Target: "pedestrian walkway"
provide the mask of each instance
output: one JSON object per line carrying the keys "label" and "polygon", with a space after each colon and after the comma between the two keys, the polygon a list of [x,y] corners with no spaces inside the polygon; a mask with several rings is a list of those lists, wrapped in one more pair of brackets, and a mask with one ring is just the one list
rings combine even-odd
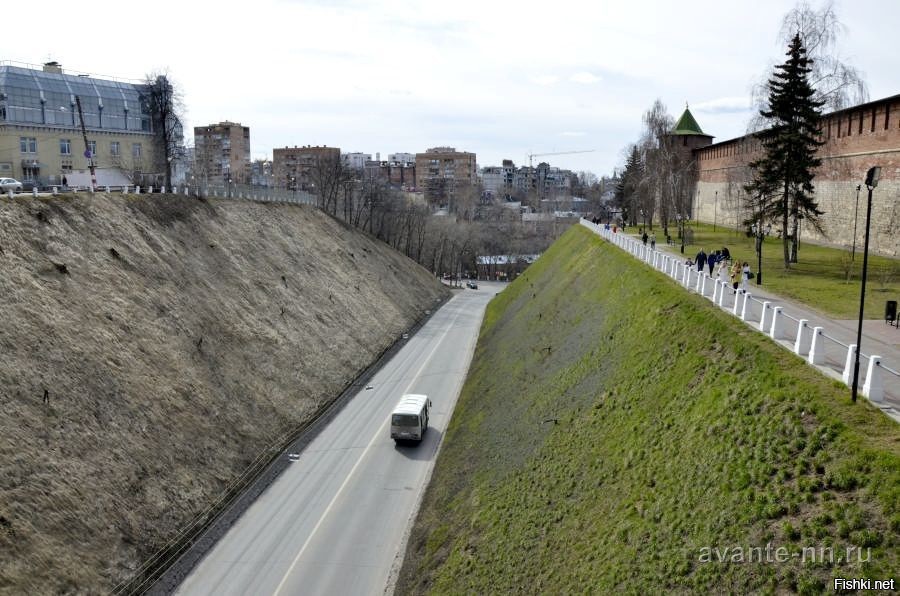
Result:
{"label": "pedestrian walkway", "polygon": [[[582,219],[581,224],[654,268],[667,274],[686,288],[707,298],[715,305],[729,312],[804,359],[827,375],[850,386],[853,378],[857,321],[834,320],[806,305],[784,298],[756,285],[748,285],[746,292],[733,289],[730,283],[686,264],[688,256],[677,253],[669,247],[659,246],[655,249],[643,244],[641,240]],[[900,423],[900,330],[877,320],[866,320],[863,327],[862,348],[860,352],[859,395],[866,397],[889,416]]]}

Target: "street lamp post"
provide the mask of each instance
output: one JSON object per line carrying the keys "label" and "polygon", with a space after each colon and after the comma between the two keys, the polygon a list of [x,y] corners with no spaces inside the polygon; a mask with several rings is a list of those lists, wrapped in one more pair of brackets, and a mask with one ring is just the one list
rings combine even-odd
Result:
{"label": "street lamp post", "polygon": [[856,190],[856,200],[854,216],[854,229],[853,236],[851,257],[851,261],[855,261],[855,251],[857,235],[857,220],[859,200],[861,185],[857,185]]}
{"label": "street lamp post", "polygon": [[718,192],[716,189],[715,193],[714,204],[714,226],[713,231],[716,231],[717,213],[717,198]]}
{"label": "street lamp post", "polygon": [[862,329],[864,312],[865,293],[867,274],[867,263],[873,190],[877,186],[880,176],[881,169],[878,165],[868,170],[865,181],[868,191],[866,222],[865,233],[863,262],[861,284],[861,294],[856,347],[852,391],[852,401],[857,402]]}

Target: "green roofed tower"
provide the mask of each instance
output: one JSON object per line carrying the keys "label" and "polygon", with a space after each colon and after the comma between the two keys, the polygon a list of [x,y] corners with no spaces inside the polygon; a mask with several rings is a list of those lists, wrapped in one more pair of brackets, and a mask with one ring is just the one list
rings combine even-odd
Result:
{"label": "green roofed tower", "polygon": [[708,136],[703,132],[690,111],[689,108],[686,107],[683,113],[675,125],[672,134],[677,135],[699,135]]}
{"label": "green roofed tower", "polygon": [[670,134],[672,140],[679,139],[679,144],[690,152],[698,148],[706,146],[711,144],[714,137],[703,132],[701,128],[687,106],[684,111],[676,123]]}

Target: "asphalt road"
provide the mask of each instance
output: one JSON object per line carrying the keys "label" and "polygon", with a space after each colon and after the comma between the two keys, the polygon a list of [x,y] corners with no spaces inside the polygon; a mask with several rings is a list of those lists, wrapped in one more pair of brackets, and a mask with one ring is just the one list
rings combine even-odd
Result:
{"label": "asphalt road", "polygon": [[[485,306],[503,284],[480,283],[479,290],[459,290],[370,381],[371,388],[356,395],[295,461],[249,509],[188,576],[175,593],[186,595],[373,595],[382,594],[431,471],[437,451],[471,361]],[[433,402],[430,425],[421,444],[397,446],[389,435],[389,414],[403,393],[426,393]]]}

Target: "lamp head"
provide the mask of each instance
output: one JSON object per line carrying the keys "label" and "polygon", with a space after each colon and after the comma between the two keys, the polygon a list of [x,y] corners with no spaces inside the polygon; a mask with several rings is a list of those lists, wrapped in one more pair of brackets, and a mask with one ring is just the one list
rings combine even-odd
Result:
{"label": "lamp head", "polygon": [[881,168],[880,166],[874,166],[868,170],[865,181],[866,186],[870,188],[875,188],[877,185],[880,178]]}

